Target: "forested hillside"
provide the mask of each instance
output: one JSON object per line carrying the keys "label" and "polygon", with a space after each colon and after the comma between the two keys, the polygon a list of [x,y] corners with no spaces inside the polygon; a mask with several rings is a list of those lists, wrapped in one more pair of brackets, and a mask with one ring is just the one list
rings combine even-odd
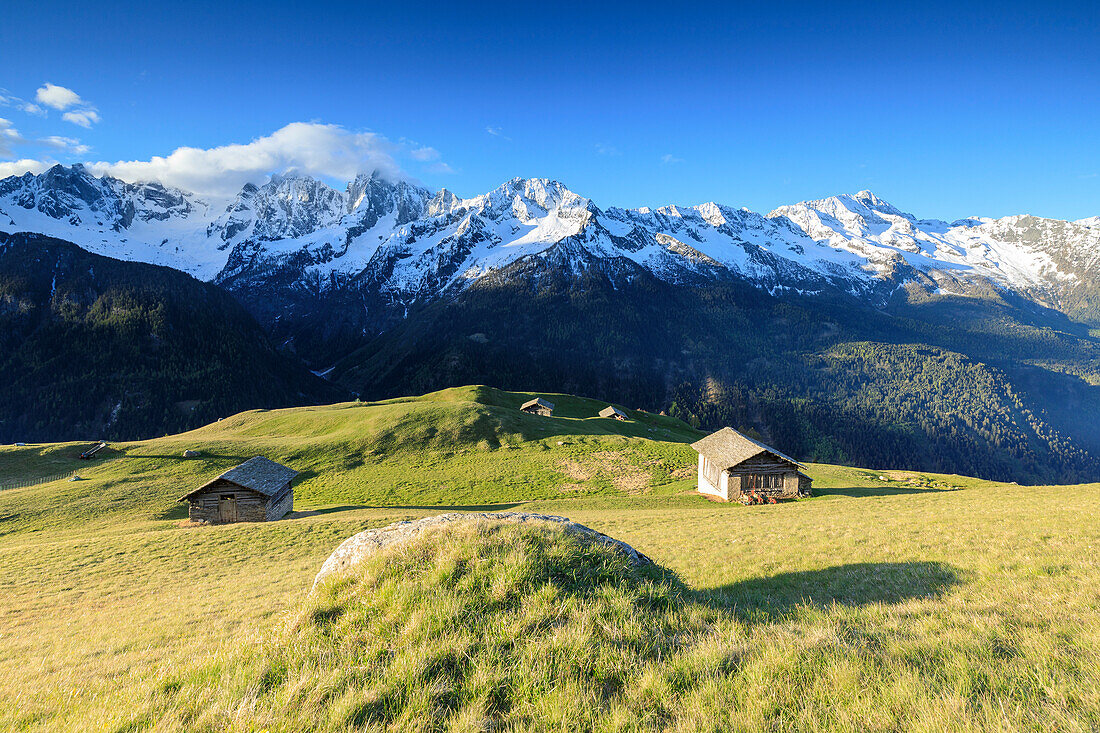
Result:
{"label": "forested hillside", "polygon": [[247,408],[286,406],[338,400],[346,393],[309,373],[297,360],[276,350],[253,318],[226,291],[169,268],[115,260],[89,253],[69,243],[38,235],[0,235],[0,442],[146,437],[195,427]]}
{"label": "forested hillside", "polygon": [[794,292],[773,295],[734,279],[692,287],[670,286],[635,270],[626,277],[593,266],[580,275],[526,264],[450,300],[413,312],[405,322],[339,363],[331,377],[368,398],[418,392],[477,381],[512,389],[569,391],[670,413],[704,430],[729,425],[754,432],[797,456],[812,460],[978,474],[991,479],[1029,481],[1084,481],[1100,477],[1100,437],[1095,426],[1100,415],[1100,343],[1059,314],[1007,300],[992,291],[983,297],[925,300],[899,292],[886,309],[872,309],[840,294],[803,297]]}

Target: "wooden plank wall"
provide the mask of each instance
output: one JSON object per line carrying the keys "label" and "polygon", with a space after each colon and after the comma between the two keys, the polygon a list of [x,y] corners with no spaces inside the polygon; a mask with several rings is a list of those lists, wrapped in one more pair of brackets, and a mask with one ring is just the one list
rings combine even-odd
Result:
{"label": "wooden plank wall", "polygon": [[782,474],[784,478],[782,488],[762,491],[757,489],[757,493],[772,496],[795,496],[798,492],[798,485],[797,466],[769,454],[762,454],[749,459],[736,466],[730,470],[732,488],[739,488],[741,493],[748,491],[746,475],[751,474]]}
{"label": "wooden plank wall", "polygon": [[[219,481],[209,487],[202,493],[190,499],[188,515],[191,520],[219,523],[219,500],[221,495],[232,494],[236,499],[238,521],[265,521],[281,518],[289,511],[293,501],[293,491],[288,489],[273,501],[263,495],[228,482]],[[276,511],[282,512],[274,516]]]}

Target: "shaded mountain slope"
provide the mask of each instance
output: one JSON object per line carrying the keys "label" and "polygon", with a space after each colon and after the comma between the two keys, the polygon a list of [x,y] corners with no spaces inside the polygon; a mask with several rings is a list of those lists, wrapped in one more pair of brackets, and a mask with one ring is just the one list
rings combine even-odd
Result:
{"label": "shaded mountain slope", "polygon": [[593,267],[569,276],[556,266],[525,263],[450,299],[413,311],[403,323],[338,363],[330,377],[367,397],[428,390],[479,380],[510,389],[563,391],[600,396],[633,406],[667,410],[701,429],[728,425],[754,430],[784,450],[813,460],[977,474],[989,478],[1027,481],[1088,480],[1100,475],[1100,436],[1094,426],[1100,413],[1096,366],[1100,361],[1100,344],[1056,312],[1024,311],[997,299],[962,298],[951,307],[941,298],[933,306],[899,303],[886,310],[869,309],[845,297],[771,296],[734,279],[699,287],[675,287],[630,268]]}
{"label": "shaded mountain slope", "polygon": [[169,268],[120,261],[91,254],[68,242],[35,235],[0,235],[0,442],[58,439],[134,438],[194,427],[246,408],[295,405],[340,399],[342,390],[313,376],[294,358],[277,351],[254,319],[226,291]]}

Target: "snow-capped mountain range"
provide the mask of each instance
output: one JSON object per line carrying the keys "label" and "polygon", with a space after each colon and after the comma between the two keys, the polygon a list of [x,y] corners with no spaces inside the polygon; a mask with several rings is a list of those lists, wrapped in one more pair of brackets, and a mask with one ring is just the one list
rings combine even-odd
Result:
{"label": "snow-capped mountain range", "polygon": [[866,191],[780,207],[766,215],[714,203],[634,209],[602,208],[553,180],[516,178],[481,196],[462,198],[445,189],[434,194],[410,183],[389,181],[377,174],[360,175],[341,191],[309,177],[276,176],[262,186],[246,185],[231,203],[216,205],[193,194],[154,183],[131,183],[93,175],[81,166],[56,166],[43,173],[0,180],[0,231],[40,233],[71,241],[92,252],[120,259],[166,265],[233,289],[282,288],[320,293],[351,286],[374,291],[395,303],[422,302],[463,288],[524,259],[550,258],[580,269],[601,261],[626,274],[640,268],[669,283],[694,282],[729,276],[746,279],[772,292],[839,290],[880,303],[905,284],[915,284],[931,294],[963,294],[976,287],[1011,291],[1057,309],[1100,275],[1100,216],[1073,222],[1022,216],[944,221],[915,218]]}

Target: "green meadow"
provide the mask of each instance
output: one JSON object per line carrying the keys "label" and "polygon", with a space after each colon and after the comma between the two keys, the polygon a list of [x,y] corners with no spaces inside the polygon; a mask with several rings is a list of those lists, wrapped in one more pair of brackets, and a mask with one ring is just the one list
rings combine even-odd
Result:
{"label": "green meadow", "polygon": [[[0,484],[76,471],[80,478],[0,491],[0,729],[69,731],[634,730],[915,731],[1100,730],[1100,485],[1030,487],[916,472],[810,465],[814,498],[753,508],[712,502],[694,492],[695,454],[687,444],[701,435],[676,419],[628,410],[629,423],[593,417],[603,403],[555,394],[555,418],[527,416],[516,409],[529,395],[471,386],[402,400],[240,413],[193,432],[113,446],[101,461],[78,461],[82,443],[0,448]],[[343,539],[365,528],[448,511],[514,510],[562,515],[629,543],[655,561],[653,568],[631,568],[619,557],[548,530],[477,527],[437,533],[308,592],[320,564]],[[295,513],[276,523],[189,527],[179,496],[257,453],[297,469]]]}

